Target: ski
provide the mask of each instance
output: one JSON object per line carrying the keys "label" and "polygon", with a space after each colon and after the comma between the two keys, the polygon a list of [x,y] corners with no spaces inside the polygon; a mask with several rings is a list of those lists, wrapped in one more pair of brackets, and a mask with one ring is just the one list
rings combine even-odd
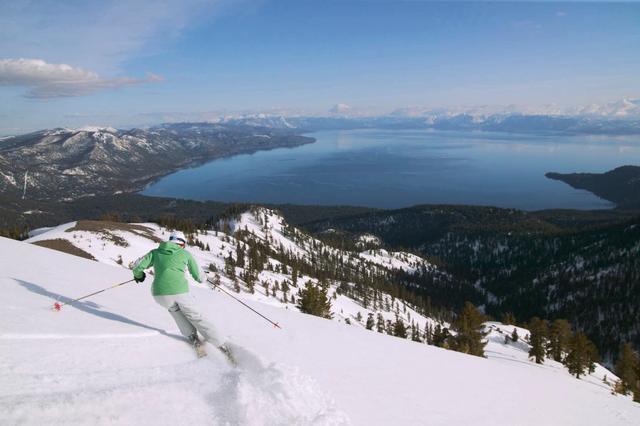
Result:
{"label": "ski", "polygon": [[190,337],[189,340],[190,345],[194,348],[195,351],[198,358],[202,358],[207,356],[207,353],[204,344],[199,338],[195,337]]}
{"label": "ski", "polygon": [[238,364],[231,351],[229,347],[225,345],[218,346],[218,350],[222,353],[232,366],[237,367]]}
{"label": "ski", "polygon": [[196,352],[196,354],[198,358],[202,358],[207,356],[207,353],[204,347],[204,345],[200,344],[198,345],[194,345],[194,348]]}

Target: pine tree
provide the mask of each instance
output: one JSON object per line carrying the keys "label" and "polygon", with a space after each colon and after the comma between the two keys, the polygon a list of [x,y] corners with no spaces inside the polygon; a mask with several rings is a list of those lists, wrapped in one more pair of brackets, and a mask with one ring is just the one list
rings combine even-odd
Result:
{"label": "pine tree", "polygon": [[588,373],[590,374],[594,373],[596,368],[597,363],[601,362],[601,358],[598,350],[595,344],[590,340],[588,340],[587,345],[587,351]]}
{"label": "pine tree", "polygon": [[425,343],[430,344],[428,345],[433,345],[433,336],[434,332],[433,330],[433,326],[431,325],[427,322],[425,325],[424,338]]}
{"label": "pine tree", "polygon": [[399,316],[396,316],[396,319],[394,323],[393,322],[393,327],[392,334],[397,337],[406,338],[407,336],[407,330],[402,319],[401,320]]}
{"label": "pine tree", "polygon": [[639,393],[638,384],[639,377],[638,376],[638,365],[640,365],[640,361],[638,353],[635,352],[629,343],[625,343],[621,346],[618,360],[615,367],[615,372],[619,379],[615,389],[619,393],[626,395],[632,392],[636,395]]}
{"label": "pine tree", "polygon": [[235,273],[235,263],[230,253],[229,256],[225,258],[225,273],[230,279],[234,279],[236,274]]}
{"label": "pine tree", "polygon": [[367,330],[372,330],[375,325],[375,322],[373,317],[373,313],[369,313],[367,318],[366,325],[367,326],[365,326]]}
{"label": "pine tree", "polygon": [[412,341],[419,342],[421,342],[421,333],[419,324],[413,323],[412,322],[411,333],[412,331],[411,336]]}
{"label": "pine tree", "polygon": [[519,336],[516,328],[514,327],[513,331],[511,335],[511,341],[513,342],[517,342],[519,340]]}
{"label": "pine tree", "polygon": [[451,349],[460,352],[482,357],[484,356],[484,347],[487,342],[483,340],[486,335],[483,324],[487,318],[472,304],[467,301],[462,311],[453,323],[453,327],[457,334],[451,338]]}
{"label": "pine tree", "polygon": [[529,343],[532,347],[529,351],[529,357],[534,358],[535,362],[539,364],[543,364],[545,357],[545,349],[546,337],[548,333],[548,327],[546,322],[537,317],[533,317],[528,326],[530,332],[529,339]]}
{"label": "pine tree", "polygon": [[308,282],[305,287],[299,291],[299,297],[297,305],[301,312],[330,319],[332,317],[330,300],[327,296],[327,289],[314,285],[310,282]]}
{"label": "pine tree", "polygon": [[547,355],[556,361],[561,362],[563,361],[563,354],[568,351],[568,347],[572,334],[571,326],[568,321],[561,319],[555,319],[551,325],[549,332],[547,348]]}
{"label": "pine tree", "polygon": [[239,268],[244,268],[245,264],[245,258],[244,251],[242,247],[240,242],[238,242],[236,249],[236,266],[241,267]]}
{"label": "pine tree", "polygon": [[516,320],[512,312],[506,312],[502,317],[502,323],[508,325],[516,325]]}
{"label": "pine tree", "polygon": [[379,333],[383,333],[385,330],[385,324],[384,319],[381,313],[378,313],[377,316],[376,328]]}
{"label": "pine tree", "polygon": [[281,286],[281,290],[283,293],[283,299],[286,304],[286,302],[288,297],[287,295],[290,290],[290,287],[288,282],[285,278],[282,283]]}
{"label": "pine tree", "polygon": [[581,375],[585,374],[585,370],[589,370],[589,339],[581,332],[576,332],[571,338],[569,346],[570,350],[565,360],[565,363],[570,373],[576,376],[576,378],[580,378]]}
{"label": "pine tree", "polygon": [[432,341],[433,341],[433,345],[444,348],[449,348],[449,343],[450,334],[448,328],[443,327],[439,324],[437,324],[433,332],[433,336]]}
{"label": "pine tree", "polygon": [[253,273],[253,271],[248,271],[245,275],[245,282],[247,286],[249,293],[254,294],[255,292],[255,283],[256,279]]}
{"label": "pine tree", "polygon": [[368,289],[365,288],[363,292],[362,303],[364,308],[367,309],[369,305],[369,294]]}

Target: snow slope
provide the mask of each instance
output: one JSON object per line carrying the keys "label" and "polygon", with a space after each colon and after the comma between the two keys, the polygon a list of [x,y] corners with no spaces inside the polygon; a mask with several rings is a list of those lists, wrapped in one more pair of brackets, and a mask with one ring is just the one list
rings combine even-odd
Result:
{"label": "snow slope", "polygon": [[517,346],[506,345],[490,337],[487,360],[384,335],[248,300],[249,304],[282,324],[283,330],[275,329],[227,296],[200,285],[191,290],[203,309],[233,344],[240,366],[233,369],[212,347],[208,358],[198,360],[179,335],[169,315],[150,299],[148,282],[123,286],[56,313],[48,309],[54,300],[75,297],[131,278],[128,270],[87,260],[21,242],[0,238],[0,284],[4,295],[0,319],[0,414],[3,424],[124,424],[333,425],[342,424],[365,425],[503,425],[640,425],[640,406],[627,398],[611,395],[608,387],[594,379],[577,380],[553,364],[538,366],[527,361]]}

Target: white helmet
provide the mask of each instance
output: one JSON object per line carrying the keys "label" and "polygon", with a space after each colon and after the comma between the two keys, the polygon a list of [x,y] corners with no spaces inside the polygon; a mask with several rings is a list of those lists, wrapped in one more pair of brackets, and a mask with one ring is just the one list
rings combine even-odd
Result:
{"label": "white helmet", "polygon": [[169,241],[177,243],[177,244],[186,245],[187,240],[184,234],[180,231],[174,231],[170,234]]}

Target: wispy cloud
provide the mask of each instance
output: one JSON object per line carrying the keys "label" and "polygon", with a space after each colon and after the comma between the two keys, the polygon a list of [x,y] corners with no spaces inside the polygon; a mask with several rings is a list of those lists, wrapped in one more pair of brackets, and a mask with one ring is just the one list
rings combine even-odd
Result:
{"label": "wispy cloud", "polygon": [[61,2],[56,0],[14,0],[0,2],[0,50],[4,57],[20,57],[41,58],[48,62],[63,62],[94,70],[107,75],[119,72],[123,64],[133,57],[151,54],[177,38],[197,20],[206,18],[219,11],[221,7],[235,1],[229,0],[103,0],[97,1],[73,0]]}
{"label": "wispy cloud", "polygon": [[145,83],[160,81],[162,77],[150,73],[144,78],[121,77],[108,79],[100,77],[97,73],[65,64],[51,64],[39,59],[20,59],[0,59],[0,85],[7,86],[16,86],[28,88],[24,96],[38,99],[61,97],[70,97],[88,95],[100,90],[115,89]]}

